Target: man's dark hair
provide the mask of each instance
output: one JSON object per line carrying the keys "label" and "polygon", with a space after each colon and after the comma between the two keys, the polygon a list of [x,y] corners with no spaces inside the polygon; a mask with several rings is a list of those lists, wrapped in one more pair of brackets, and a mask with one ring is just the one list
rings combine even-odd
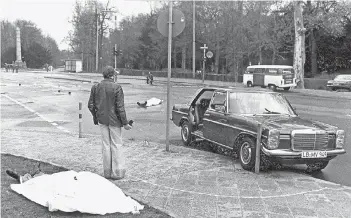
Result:
{"label": "man's dark hair", "polygon": [[102,73],[104,78],[110,78],[114,76],[115,72],[114,68],[111,66],[107,66],[104,68]]}

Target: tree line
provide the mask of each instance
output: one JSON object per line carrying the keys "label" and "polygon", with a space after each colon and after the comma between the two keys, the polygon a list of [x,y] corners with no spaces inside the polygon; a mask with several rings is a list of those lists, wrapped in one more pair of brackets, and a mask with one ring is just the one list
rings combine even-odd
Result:
{"label": "tree line", "polygon": [[26,62],[27,67],[32,68],[42,68],[46,63],[55,67],[62,64],[60,61],[60,51],[56,42],[52,37],[44,35],[42,32],[33,22],[24,20],[18,20],[14,22],[10,22],[4,19],[1,23],[2,32],[1,30],[1,50],[2,58],[1,63],[2,67],[5,63],[11,63],[16,60],[16,27],[20,27],[21,45],[21,49],[22,61]]}
{"label": "tree line", "polygon": [[[203,53],[200,47],[206,44],[215,55],[206,62],[207,72],[218,74],[225,74],[243,71],[249,64],[293,64],[294,44],[294,3],[281,1],[195,1],[196,60],[196,70],[201,69]],[[93,0],[77,3],[72,21],[74,29],[68,37],[72,49],[79,56],[83,57],[83,69],[87,71],[95,71],[96,43],[97,34],[99,38],[99,60],[101,65],[109,64],[113,66],[113,52],[115,43],[122,52],[117,59],[117,67],[150,70],[164,70],[167,66],[167,38],[158,33],[156,21],[161,11],[168,10],[167,3],[158,8],[154,8],[149,13],[126,17],[119,23],[119,28],[113,28],[113,14],[98,12],[110,7]],[[303,3],[303,24],[306,29],[304,46],[305,52],[305,76],[311,76],[323,71],[330,73],[337,71],[338,69],[351,68],[351,3],[347,1],[308,1]],[[184,71],[192,71],[192,32],[193,2],[189,1],[174,2],[174,8],[184,12],[186,25],[184,31],[178,36],[174,38],[172,48],[172,68],[180,68]],[[98,34],[96,30],[97,25],[99,30]]]}

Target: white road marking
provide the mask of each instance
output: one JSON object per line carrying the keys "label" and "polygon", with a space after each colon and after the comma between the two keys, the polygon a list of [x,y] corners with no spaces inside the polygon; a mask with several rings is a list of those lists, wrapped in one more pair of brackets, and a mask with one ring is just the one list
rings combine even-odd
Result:
{"label": "white road marking", "polygon": [[33,109],[27,106],[13,98],[5,94],[2,94],[2,96],[3,96],[17,104],[23,107],[29,111],[35,114],[42,119],[50,123],[54,126],[62,131],[67,132],[65,133],[70,133],[70,131],[61,126],[58,126],[58,124],[45,117],[39,113],[37,112]]}

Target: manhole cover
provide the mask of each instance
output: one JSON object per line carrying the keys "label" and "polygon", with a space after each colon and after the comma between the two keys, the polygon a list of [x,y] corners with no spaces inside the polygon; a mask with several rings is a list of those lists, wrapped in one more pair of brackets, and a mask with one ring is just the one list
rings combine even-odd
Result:
{"label": "manhole cover", "polygon": [[52,125],[46,121],[27,121],[17,124],[17,126],[22,127],[52,127]]}

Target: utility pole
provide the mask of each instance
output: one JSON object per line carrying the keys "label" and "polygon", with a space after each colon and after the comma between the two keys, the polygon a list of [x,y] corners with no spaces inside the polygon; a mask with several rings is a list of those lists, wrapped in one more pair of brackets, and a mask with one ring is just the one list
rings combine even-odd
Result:
{"label": "utility pole", "polygon": [[208,49],[208,48],[205,43],[203,47],[200,47],[200,49],[203,49],[203,67],[202,78],[202,82],[204,86],[205,69],[206,54],[206,49]]}
{"label": "utility pole", "polygon": [[170,87],[171,69],[171,64],[172,38],[172,34],[173,26],[172,28],[173,22],[173,12],[172,5],[173,5],[172,1],[169,1],[169,11],[168,30],[168,69],[167,88],[167,105],[166,124],[166,151],[169,151],[169,145],[170,119],[170,102],[171,96],[170,91],[171,85]]}
{"label": "utility pole", "polygon": [[98,42],[99,33],[98,28],[99,14],[97,12],[97,8],[96,11],[96,73],[98,73],[98,49],[99,51],[98,47],[99,49]]}
{"label": "utility pole", "polygon": [[195,57],[195,0],[193,2],[193,60],[192,65],[193,73],[192,71],[193,75],[193,78],[195,78],[195,60],[196,62]]}
{"label": "utility pole", "polygon": [[[99,14],[96,7],[95,12],[97,17],[96,22],[96,71],[97,73],[99,69],[99,39],[98,41],[99,35],[99,18],[100,20],[99,16],[103,13],[107,13],[110,12],[115,13],[115,11],[111,10],[102,10]],[[101,42],[102,44],[103,35],[103,31],[101,31]],[[103,25],[103,24],[104,23],[101,23],[101,29]],[[104,21],[104,17],[103,20],[100,22],[105,22]],[[103,58],[101,57],[100,57],[101,60]]]}
{"label": "utility pole", "polygon": [[1,70],[1,65],[2,61],[1,63],[2,59],[2,54],[1,56],[2,50],[1,46],[2,42],[1,44],[2,38],[1,39],[2,26],[3,26],[1,21],[0,26],[0,68]]}

